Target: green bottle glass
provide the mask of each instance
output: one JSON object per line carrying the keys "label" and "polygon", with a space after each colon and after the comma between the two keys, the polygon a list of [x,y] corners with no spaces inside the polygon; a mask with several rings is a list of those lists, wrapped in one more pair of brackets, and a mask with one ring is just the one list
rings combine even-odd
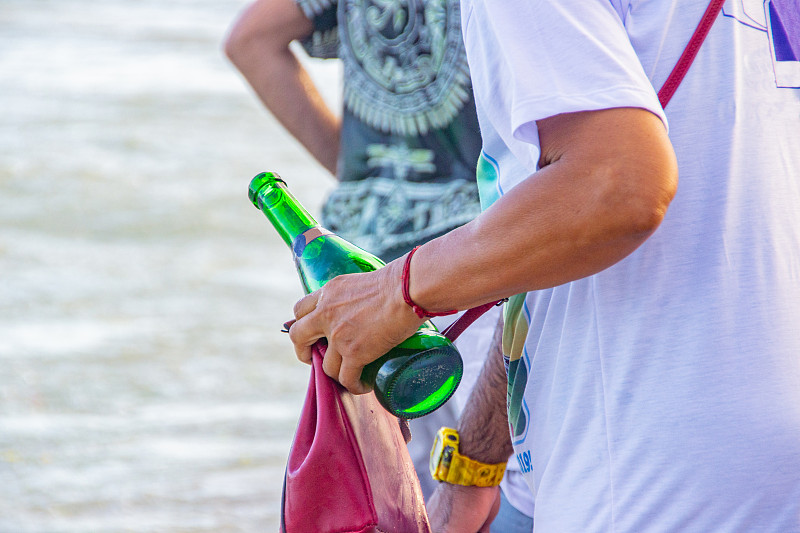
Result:
{"label": "green bottle glass", "polygon": [[[431,322],[427,321],[409,338],[363,369],[361,380],[372,386],[379,402],[390,412],[398,417],[414,418],[426,415],[441,406],[451,397],[461,380],[464,367],[460,355],[449,339],[442,335]],[[385,263],[375,256],[321,227],[287,189],[284,181],[276,173],[260,173],[250,182],[249,198],[268,218],[293,253],[296,267],[306,294],[313,292],[338,275],[371,271],[383,267]]]}

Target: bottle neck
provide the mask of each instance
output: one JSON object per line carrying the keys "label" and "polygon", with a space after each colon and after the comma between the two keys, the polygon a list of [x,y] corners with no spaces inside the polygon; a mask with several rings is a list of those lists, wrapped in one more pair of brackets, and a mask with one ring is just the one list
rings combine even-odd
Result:
{"label": "bottle neck", "polygon": [[285,243],[291,248],[297,239],[307,231],[318,226],[317,222],[308,212],[293,196],[287,189],[285,183],[276,174],[268,173],[263,173],[253,179],[250,186],[250,198],[254,205],[260,209],[271,222]]}

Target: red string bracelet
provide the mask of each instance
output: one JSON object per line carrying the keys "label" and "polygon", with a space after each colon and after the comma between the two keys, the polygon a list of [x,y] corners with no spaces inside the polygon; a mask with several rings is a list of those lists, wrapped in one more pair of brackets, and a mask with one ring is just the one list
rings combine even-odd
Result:
{"label": "red string bracelet", "polygon": [[406,257],[401,277],[403,298],[406,304],[409,305],[420,318],[429,318],[439,316],[446,316],[454,314],[458,312],[457,310],[452,310],[438,313],[434,312],[429,312],[412,301],[410,294],[410,263],[413,255],[419,247],[419,245],[410,251]]}

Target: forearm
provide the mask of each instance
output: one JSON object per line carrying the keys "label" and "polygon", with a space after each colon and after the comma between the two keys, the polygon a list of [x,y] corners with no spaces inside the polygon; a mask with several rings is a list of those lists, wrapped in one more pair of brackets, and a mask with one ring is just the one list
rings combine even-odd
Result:
{"label": "forearm", "polygon": [[289,47],[289,43],[310,34],[313,29],[311,23],[291,0],[258,0],[249,7],[234,25],[226,42],[225,51],[232,62],[242,74],[263,103],[283,126],[327,169],[335,176],[340,140],[340,119],[329,108],[298,59]]}
{"label": "forearm", "polygon": [[[544,165],[540,170],[502,197],[472,222],[424,245],[414,256],[411,267],[411,296],[415,302],[430,311],[441,311],[452,308],[463,309],[518,293],[555,286],[599,272],[627,256],[646,240],[658,226],[674,193],[676,171],[671,148],[659,120],[643,110],[620,110],[624,121],[615,128],[625,133],[625,123],[638,120],[645,135],[619,135],[617,152],[603,154],[608,144],[595,142],[592,134],[584,133],[582,145]],[[604,133],[615,129],[613,120],[601,116],[602,128],[595,124],[597,117],[592,115],[579,125],[580,130],[601,129]],[[451,283],[457,279],[468,279],[471,283]],[[614,146],[613,132],[608,134]]]}
{"label": "forearm", "polygon": [[459,452],[472,459],[491,464],[505,462],[513,452],[510,438],[506,406],[507,380],[502,352],[502,337],[503,325],[501,317],[496,327],[491,346],[482,370],[459,420],[458,429],[460,439]]}

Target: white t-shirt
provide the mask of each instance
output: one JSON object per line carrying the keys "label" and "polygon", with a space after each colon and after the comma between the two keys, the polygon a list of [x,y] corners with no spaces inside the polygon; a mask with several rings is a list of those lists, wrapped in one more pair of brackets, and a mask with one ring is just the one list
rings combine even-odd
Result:
{"label": "white t-shirt", "polygon": [[659,230],[633,254],[601,273],[565,285],[520,296],[507,304],[504,350],[509,358],[509,413],[515,452],[535,496],[536,533],[649,532],[800,532],[800,95],[796,29],[779,31],[798,14],[797,0],[729,0],[664,114],[653,87],[660,87],[677,61],[708,4],[705,0],[462,0],[462,20],[484,144],[478,173],[483,201],[489,203],[535,172],[539,154],[536,120],[561,113],[619,107],[644,107],[667,122],[679,165],[679,189]]}

